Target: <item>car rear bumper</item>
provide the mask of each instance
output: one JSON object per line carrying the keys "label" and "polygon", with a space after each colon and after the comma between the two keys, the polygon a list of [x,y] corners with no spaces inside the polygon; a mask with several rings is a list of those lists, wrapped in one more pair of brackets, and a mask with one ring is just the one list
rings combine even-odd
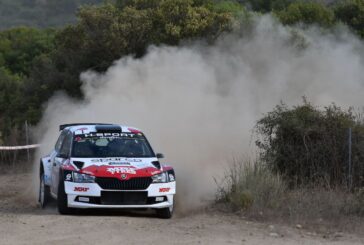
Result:
{"label": "car rear bumper", "polygon": [[141,190],[112,190],[102,189],[97,183],[77,183],[65,181],[65,191],[67,195],[68,203],[68,207],[75,208],[162,208],[171,207],[173,204],[173,197],[176,191],[176,182],[150,184],[150,185],[147,189]]}

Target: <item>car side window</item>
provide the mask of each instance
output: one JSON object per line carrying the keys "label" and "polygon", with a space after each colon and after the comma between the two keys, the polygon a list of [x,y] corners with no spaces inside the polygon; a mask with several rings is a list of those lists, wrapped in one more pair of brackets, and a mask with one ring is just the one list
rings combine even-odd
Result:
{"label": "car side window", "polygon": [[71,145],[73,136],[71,132],[68,132],[66,136],[65,137],[60,150],[60,154],[65,155],[67,155],[67,157],[70,153]]}
{"label": "car side window", "polygon": [[67,133],[66,131],[62,131],[62,132],[59,137],[55,145],[55,149],[58,153],[60,150],[62,145],[62,141],[63,142],[65,137]]}

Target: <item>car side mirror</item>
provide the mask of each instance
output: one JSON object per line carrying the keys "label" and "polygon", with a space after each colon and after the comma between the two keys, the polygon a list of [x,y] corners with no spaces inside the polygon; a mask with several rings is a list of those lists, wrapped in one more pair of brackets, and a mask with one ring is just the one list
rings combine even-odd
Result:
{"label": "car side mirror", "polygon": [[157,152],[156,157],[160,159],[165,157],[164,156],[162,153],[158,153]]}

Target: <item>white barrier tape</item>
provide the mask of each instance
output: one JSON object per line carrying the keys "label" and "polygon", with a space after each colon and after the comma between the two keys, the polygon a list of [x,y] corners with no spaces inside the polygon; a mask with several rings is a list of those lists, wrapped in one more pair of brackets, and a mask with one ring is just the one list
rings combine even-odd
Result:
{"label": "white barrier tape", "polygon": [[40,144],[34,144],[32,145],[16,146],[0,146],[0,151],[3,150],[7,151],[16,150],[27,149],[31,149],[40,147]]}

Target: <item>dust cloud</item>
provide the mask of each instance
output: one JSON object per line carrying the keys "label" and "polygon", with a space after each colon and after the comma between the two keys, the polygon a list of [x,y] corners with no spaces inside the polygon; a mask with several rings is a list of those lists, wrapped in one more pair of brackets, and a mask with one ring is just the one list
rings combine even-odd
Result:
{"label": "dust cloud", "polygon": [[295,31],[281,25],[268,16],[263,16],[256,20],[255,26],[248,35],[240,35],[230,34],[220,38],[215,45],[209,46],[201,42],[173,47],[150,47],[146,56],[141,59],[126,57],[117,61],[103,74],[87,71],[81,74],[85,98],[83,102],[75,101],[62,94],[58,94],[52,98],[46,106],[43,119],[38,127],[42,147],[41,154],[49,152],[57,139],[59,124],[75,122],[108,122],[134,126],[143,130],[153,146],[155,151],[164,153],[166,158],[163,162],[173,165],[176,171],[178,204],[182,210],[199,207],[204,201],[212,198],[216,187],[212,177],[222,173],[227,159],[236,154],[254,154],[254,143],[251,139],[254,124],[260,117],[282,101],[291,106],[302,102],[302,96],[306,96],[309,101],[319,105],[327,105],[333,102],[344,107],[353,106],[362,106],[364,101],[364,48],[363,43],[347,31],[339,28],[334,34],[323,33],[315,28]]}

